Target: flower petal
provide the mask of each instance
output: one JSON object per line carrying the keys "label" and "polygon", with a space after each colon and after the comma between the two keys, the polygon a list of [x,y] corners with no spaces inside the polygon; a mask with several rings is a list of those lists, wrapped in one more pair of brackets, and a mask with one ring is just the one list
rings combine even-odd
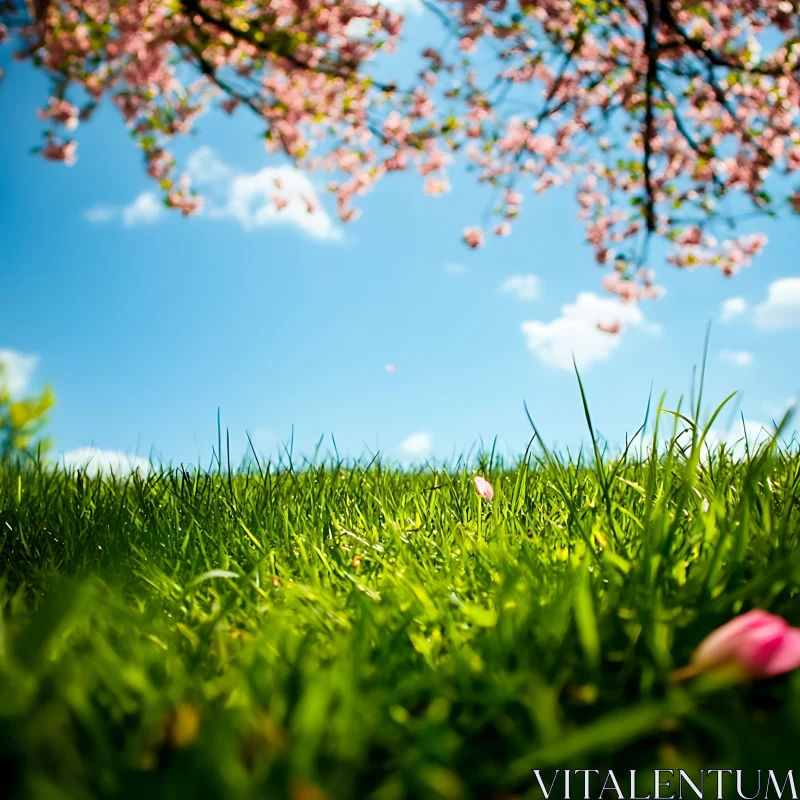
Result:
{"label": "flower petal", "polygon": [[785,634],[778,650],[768,662],[764,671],[764,675],[769,676],[773,676],[785,673],[791,671],[800,667],[800,629],[794,628],[790,628]]}
{"label": "flower petal", "polygon": [[705,668],[716,666],[736,658],[739,653],[741,637],[748,632],[778,620],[786,624],[781,618],[759,609],[754,609],[729,621],[713,632],[702,641],[693,655],[692,662],[696,667]]}

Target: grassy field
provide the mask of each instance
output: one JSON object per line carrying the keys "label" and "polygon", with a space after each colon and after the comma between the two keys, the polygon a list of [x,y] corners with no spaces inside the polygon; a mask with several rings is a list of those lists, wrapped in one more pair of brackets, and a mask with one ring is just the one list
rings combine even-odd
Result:
{"label": "grassy field", "polygon": [[379,465],[328,465],[276,470],[261,463],[249,472],[178,470],[106,481],[39,468],[0,471],[0,777],[13,798],[137,797],[342,799],[481,798],[540,797],[531,770],[561,767],[605,769],[795,767],[800,733],[800,673],[733,687],[670,679],[705,635],[740,611],[761,606],[800,624],[800,458],[773,443],[736,462],[722,449],[709,458],[698,431],[680,417],[661,415],[657,457],[645,445],[621,459],[559,459],[534,447],[519,464],[505,466],[486,456],[477,470],[495,485],[494,502],[478,499],[469,469],[403,471]]}

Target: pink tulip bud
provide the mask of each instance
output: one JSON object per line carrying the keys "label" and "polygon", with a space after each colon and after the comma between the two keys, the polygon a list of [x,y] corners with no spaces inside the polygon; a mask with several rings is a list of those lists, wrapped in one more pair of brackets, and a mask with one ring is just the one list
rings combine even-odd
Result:
{"label": "pink tulip bud", "polygon": [[749,678],[769,677],[785,673],[800,667],[800,629],[792,627],[782,618],[762,610],[752,610],[731,620],[716,630],[703,640],[693,655],[691,668],[693,672],[705,672],[727,667],[738,668]]}
{"label": "pink tulip bud", "polygon": [[492,486],[487,480],[480,476],[475,476],[473,480],[474,480],[475,487],[478,494],[483,499],[491,501],[494,495],[494,491]]}

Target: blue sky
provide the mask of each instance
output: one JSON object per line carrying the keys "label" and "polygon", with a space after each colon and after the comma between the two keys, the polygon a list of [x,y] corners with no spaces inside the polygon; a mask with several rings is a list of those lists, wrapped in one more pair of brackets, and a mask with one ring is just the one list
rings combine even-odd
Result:
{"label": "blue sky", "polygon": [[[196,136],[178,143],[177,152],[205,174],[210,210],[195,219],[159,211],[146,194],[153,189],[123,123],[108,103],[78,133],[78,163],[71,168],[50,164],[29,153],[42,131],[34,110],[46,103],[47,81],[27,68],[12,63],[0,88],[0,116],[9,121],[0,131],[0,216],[2,220],[0,352],[37,358],[18,364],[18,386],[54,385],[58,401],[49,426],[59,454],[89,447],[176,462],[207,462],[216,439],[217,407],[230,431],[234,461],[245,452],[248,430],[260,450],[271,453],[294,432],[296,453],[310,452],[319,437],[334,435],[340,452],[354,457],[380,449],[388,459],[450,458],[498,435],[501,449],[521,454],[530,435],[523,399],[549,441],[574,447],[586,436],[575,374],[559,367],[571,346],[577,346],[596,427],[613,443],[639,427],[651,385],[673,400],[688,392],[693,364],[699,363],[706,325],[712,321],[706,396],[718,400],[736,389],[746,419],[761,424],[782,413],[799,390],[797,336],[800,319],[799,218],[757,223],[770,239],[764,255],[733,280],[710,271],[680,272],[655,256],[652,265],[669,292],[663,300],[645,303],[620,338],[605,338],[583,319],[610,297],[604,294],[569,189],[526,198],[522,220],[508,239],[491,238],[484,250],[470,251],[460,242],[463,225],[479,223],[489,198],[470,175],[453,170],[451,192],[439,198],[426,197],[416,174],[388,176],[362,202],[363,216],[348,227],[335,221],[324,174],[310,176],[327,212],[308,217],[254,212],[255,195],[285,163],[264,152],[256,122],[239,113],[232,120],[214,111],[200,120]],[[530,320],[545,323],[549,344],[534,351],[521,326]],[[290,186],[308,179],[284,172]]]}

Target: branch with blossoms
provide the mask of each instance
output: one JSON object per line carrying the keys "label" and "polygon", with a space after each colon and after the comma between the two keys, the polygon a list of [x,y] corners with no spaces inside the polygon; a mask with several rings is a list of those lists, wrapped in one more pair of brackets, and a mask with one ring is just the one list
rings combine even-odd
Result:
{"label": "branch with blossoms", "polygon": [[161,185],[166,204],[189,216],[202,204],[170,152],[173,137],[190,132],[198,117],[215,103],[229,114],[244,108],[262,121],[267,151],[282,153],[302,168],[327,170],[341,220],[355,220],[356,200],[390,172],[416,169],[429,196],[449,191],[448,168],[461,158],[490,191],[491,203],[483,221],[465,228],[464,241],[470,248],[484,245],[488,230],[505,237],[521,222],[526,195],[573,183],[579,211],[596,263],[609,269],[602,285],[626,302],[660,295],[649,256],[653,236],[670,242],[669,262],[680,268],[712,267],[729,277],[748,264],[766,243],[762,235],[721,238],[716,227],[788,208],[800,213],[800,0],[530,0],[424,0],[437,45],[423,48],[417,82],[405,88],[375,79],[377,59],[389,60],[402,32],[403,17],[372,3],[343,0],[30,0],[24,4],[0,0],[0,39],[16,44],[16,57],[48,72],[54,80],[51,96],[39,113],[46,123],[40,154],[71,165],[78,155],[74,131],[106,96],[117,106],[143,153],[147,172]]}

